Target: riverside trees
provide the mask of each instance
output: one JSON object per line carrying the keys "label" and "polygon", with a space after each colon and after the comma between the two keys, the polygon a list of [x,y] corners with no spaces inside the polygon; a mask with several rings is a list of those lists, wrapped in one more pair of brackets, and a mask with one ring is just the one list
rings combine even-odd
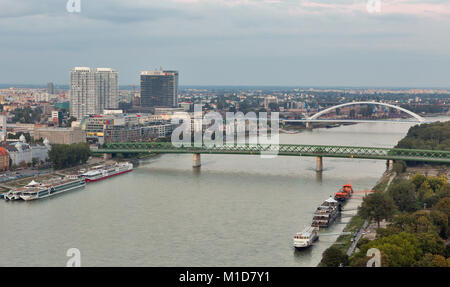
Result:
{"label": "riverside trees", "polygon": [[49,153],[49,159],[52,163],[55,169],[61,169],[71,167],[80,164],[84,164],[88,160],[92,153],[88,145],[84,143],[78,143],[76,144],[67,145],[65,144],[57,144],[53,145]]}
{"label": "riverside trees", "polygon": [[358,210],[360,216],[366,219],[372,220],[372,219],[376,221],[379,228],[380,222],[384,219],[388,220],[392,217],[395,211],[395,205],[393,199],[387,195],[381,192],[376,192],[365,197],[361,205]]}
{"label": "riverside trees", "polygon": [[[377,192],[366,197],[360,209],[360,216],[376,220],[376,218],[388,218],[386,210],[391,210],[393,202],[397,211],[387,228],[378,228],[376,240],[366,241],[359,245],[360,251],[349,258],[350,266],[364,266],[368,259],[366,252],[371,248],[376,248],[380,250],[382,255],[382,266],[414,266],[429,267],[434,266],[439,267],[450,266],[450,247],[444,244],[449,235],[450,205],[450,186],[445,175],[433,176],[414,175],[408,180],[398,180],[390,186],[386,194]],[[391,203],[386,197],[391,198]]]}

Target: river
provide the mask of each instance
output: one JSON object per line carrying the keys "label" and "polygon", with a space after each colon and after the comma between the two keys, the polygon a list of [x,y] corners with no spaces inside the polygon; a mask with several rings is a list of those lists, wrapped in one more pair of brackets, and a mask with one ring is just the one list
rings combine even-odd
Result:
{"label": "river", "polygon": [[[324,158],[324,172],[318,177],[315,171],[315,158],[303,157],[279,157],[272,159],[264,159],[257,156],[229,155],[202,155],[202,167],[198,170],[192,170],[192,155],[172,154],[159,156],[144,162],[132,172],[100,182],[90,184],[84,189],[33,202],[0,202],[0,266],[65,266],[68,259],[65,252],[70,248],[78,248],[81,253],[81,266],[316,266],[320,260],[322,252],[332,244],[337,237],[324,234],[341,232],[349,218],[344,216],[328,230],[321,231],[322,235],[317,244],[302,252],[295,251],[292,245],[292,236],[310,223],[315,208],[347,182],[353,184],[355,190],[364,190],[372,188],[386,169],[386,162],[377,160],[340,159]],[[297,134],[280,134],[281,143],[371,146],[378,147],[393,147],[406,133],[411,124],[377,123],[365,123],[328,129],[318,129]],[[347,205],[354,209],[361,201],[356,197]],[[449,120],[445,117],[439,120]]]}

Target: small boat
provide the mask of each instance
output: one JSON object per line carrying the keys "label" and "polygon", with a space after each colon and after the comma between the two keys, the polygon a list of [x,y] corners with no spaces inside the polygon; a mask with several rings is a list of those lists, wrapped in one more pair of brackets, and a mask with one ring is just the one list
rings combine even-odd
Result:
{"label": "small boat", "polygon": [[293,243],[294,247],[298,250],[304,249],[310,247],[313,243],[319,239],[319,235],[318,234],[319,228],[311,226],[305,228],[302,232],[296,233],[293,239]]}
{"label": "small boat", "polygon": [[15,190],[11,190],[5,194],[4,195],[4,199],[5,201],[9,201],[20,200],[21,191],[14,189]]}
{"label": "small boat", "polygon": [[343,186],[339,191],[335,193],[335,195],[334,199],[340,202],[345,202],[351,197],[354,192],[352,188],[352,185],[348,184],[344,185]]}

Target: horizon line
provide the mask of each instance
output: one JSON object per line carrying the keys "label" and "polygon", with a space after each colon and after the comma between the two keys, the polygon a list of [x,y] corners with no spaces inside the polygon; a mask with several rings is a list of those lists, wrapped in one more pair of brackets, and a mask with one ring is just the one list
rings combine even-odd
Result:
{"label": "horizon line", "polygon": [[[279,84],[273,85],[242,84],[239,85],[237,84],[183,84],[178,87],[238,87],[261,88],[296,88],[300,89],[307,88],[318,88],[322,89],[327,88],[350,89],[444,89],[449,90],[450,86],[398,86],[384,86],[380,85],[376,86],[364,85],[359,86],[353,85],[283,85]],[[15,83],[0,83],[0,88],[13,87],[21,86],[25,88],[46,88],[48,83],[52,83],[56,86],[70,86],[70,84],[60,84],[53,82],[49,82],[44,84]],[[132,86],[140,87],[140,84],[120,84],[119,87],[134,87]]]}

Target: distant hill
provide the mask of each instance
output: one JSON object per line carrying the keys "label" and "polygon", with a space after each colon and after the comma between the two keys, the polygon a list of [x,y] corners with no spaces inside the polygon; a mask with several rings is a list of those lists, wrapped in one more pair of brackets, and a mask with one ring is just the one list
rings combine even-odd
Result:
{"label": "distant hill", "polygon": [[428,124],[417,125],[410,128],[405,138],[399,141],[396,147],[398,148],[415,149],[443,150],[450,151],[450,121],[445,122],[436,122]]}

